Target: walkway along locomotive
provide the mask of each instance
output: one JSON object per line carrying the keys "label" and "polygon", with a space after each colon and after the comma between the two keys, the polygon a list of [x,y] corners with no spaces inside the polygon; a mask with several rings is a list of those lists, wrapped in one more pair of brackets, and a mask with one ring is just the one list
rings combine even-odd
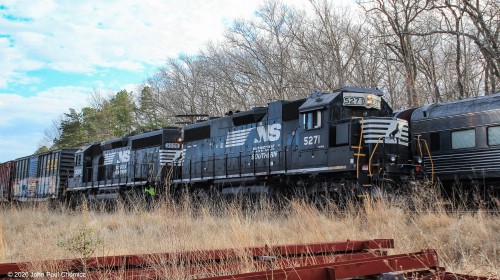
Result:
{"label": "walkway along locomotive", "polygon": [[206,190],[215,189],[225,194],[254,193],[279,193],[304,192],[308,195],[328,196],[337,199],[349,194],[364,194],[374,186],[395,187],[410,177],[414,169],[413,159],[410,155],[409,145],[410,141],[408,120],[392,118],[393,111],[382,97],[383,93],[377,90],[349,87],[344,87],[331,93],[314,93],[309,98],[293,101],[278,101],[270,102],[267,107],[259,107],[245,112],[241,112],[188,125],[183,128],[183,147],[182,156],[175,159],[175,164],[181,168],[181,172],[173,182],[173,190]]}

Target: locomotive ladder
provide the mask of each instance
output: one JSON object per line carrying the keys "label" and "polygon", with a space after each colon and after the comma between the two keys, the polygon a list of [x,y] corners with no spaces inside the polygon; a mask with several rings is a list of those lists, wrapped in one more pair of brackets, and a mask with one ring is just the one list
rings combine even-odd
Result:
{"label": "locomotive ladder", "polygon": [[421,159],[423,160],[423,154],[421,145],[421,141],[423,141],[424,144],[426,149],[427,154],[428,154],[431,165],[431,183],[434,183],[435,176],[434,171],[434,165],[431,153],[426,140],[425,139],[421,139],[421,135],[418,135],[417,137],[417,141],[419,149]]}
{"label": "locomotive ladder", "polygon": [[352,117],[352,119],[360,119],[361,121],[361,128],[358,146],[353,146],[353,148],[357,148],[358,150],[356,154],[355,152],[356,160],[356,177],[359,181],[359,175],[360,171],[359,162],[361,156],[366,156],[363,154],[361,154],[362,142],[364,130],[364,118],[362,117]]}

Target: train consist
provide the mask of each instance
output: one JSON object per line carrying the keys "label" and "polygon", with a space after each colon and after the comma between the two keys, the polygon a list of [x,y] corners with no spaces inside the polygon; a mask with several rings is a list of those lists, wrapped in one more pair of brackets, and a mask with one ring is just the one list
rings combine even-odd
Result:
{"label": "train consist", "polygon": [[308,98],[291,101],[280,100],[243,112],[229,113],[223,117],[213,117],[181,127],[170,127],[102,142],[91,143],[79,149],[64,149],[21,158],[0,164],[0,200],[7,201],[73,200],[82,198],[91,201],[103,199],[116,199],[142,194],[145,186],[154,186],[159,195],[173,195],[180,193],[216,192],[227,195],[244,194],[297,194],[316,197],[329,197],[337,200],[381,191],[398,192],[411,182],[426,177],[434,181],[441,181],[450,191],[455,180],[461,180],[464,186],[480,186],[482,193],[498,197],[500,180],[500,94],[446,103],[439,103],[395,113],[383,98],[383,92],[371,89],[345,87],[330,93],[314,93]]}

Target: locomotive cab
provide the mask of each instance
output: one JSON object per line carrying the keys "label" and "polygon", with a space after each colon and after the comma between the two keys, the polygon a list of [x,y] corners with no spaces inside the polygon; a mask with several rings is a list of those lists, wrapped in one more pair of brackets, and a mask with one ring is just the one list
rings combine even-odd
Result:
{"label": "locomotive cab", "polygon": [[408,121],[401,119],[391,118],[392,110],[382,98],[383,93],[378,90],[344,87],[332,93],[314,93],[300,108],[299,168],[312,167],[321,168],[326,166],[328,170],[323,169],[322,173],[340,173],[343,180],[349,180],[360,186],[370,187],[376,185],[394,183],[407,179],[405,176],[413,165],[408,160]]}

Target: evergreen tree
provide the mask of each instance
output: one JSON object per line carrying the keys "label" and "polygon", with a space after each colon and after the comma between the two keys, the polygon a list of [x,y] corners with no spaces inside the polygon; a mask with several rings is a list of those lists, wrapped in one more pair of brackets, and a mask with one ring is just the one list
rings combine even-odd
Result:
{"label": "evergreen tree", "polygon": [[136,111],[136,107],[133,99],[132,92],[127,92],[126,90],[122,90],[115,95],[115,96],[111,98],[108,105],[105,109],[111,111],[105,115],[110,115],[112,119],[112,127],[113,134],[117,137],[123,136],[125,134],[131,133],[134,129],[134,112]]}
{"label": "evergreen tree", "polygon": [[95,104],[94,107],[85,107],[79,112],[72,108],[64,115],[59,128],[61,136],[54,140],[54,144],[50,149],[69,148],[76,148],[80,147],[84,144],[96,141],[102,141],[120,137],[134,131],[138,125],[135,120],[136,106],[134,102],[132,92],[127,92],[126,90],[122,90],[109,99],[103,99],[99,104]]}
{"label": "evergreen tree", "polygon": [[77,112],[74,108],[70,108],[69,113],[65,113],[61,123],[60,128],[61,133],[59,138],[54,140],[54,145],[51,149],[66,148],[72,148],[81,146],[85,141],[85,134],[83,130],[83,116],[81,112]]}

